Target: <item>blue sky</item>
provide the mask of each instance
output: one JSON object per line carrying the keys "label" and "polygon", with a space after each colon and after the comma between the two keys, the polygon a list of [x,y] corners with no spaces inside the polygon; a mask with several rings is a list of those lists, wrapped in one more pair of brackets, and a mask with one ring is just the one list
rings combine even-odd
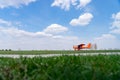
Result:
{"label": "blue sky", "polygon": [[90,42],[94,44],[97,44],[99,50],[100,49],[119,49],[120,47],[120,0],[69,0],[4,0],[0,2],[0,49],[11,49],[15,50],[20,49],[28,50],[45,49],[51,50],[56,49],[72,49],[72,46],[77,44],[84,43],[86,44]]}

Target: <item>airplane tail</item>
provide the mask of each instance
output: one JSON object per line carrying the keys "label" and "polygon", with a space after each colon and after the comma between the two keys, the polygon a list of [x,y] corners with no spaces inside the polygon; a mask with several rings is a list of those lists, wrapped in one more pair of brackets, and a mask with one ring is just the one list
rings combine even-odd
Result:
{"label": "airplane tail", "polygon": [[82,46],[83,49],[86,48],[90,49],[91,47],[91,43],[89,43],[85,46]]}

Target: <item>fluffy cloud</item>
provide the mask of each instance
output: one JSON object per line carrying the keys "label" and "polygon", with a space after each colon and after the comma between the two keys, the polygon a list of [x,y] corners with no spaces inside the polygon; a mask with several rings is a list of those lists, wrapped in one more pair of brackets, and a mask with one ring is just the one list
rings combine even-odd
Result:
{"label": "fluffy cloud", "polygon": [[58,39],[49,37],[37,38],[30,38],[26,37],[16,38],[17,37],[13,38],[12,36],[12,38],[5,36],[4,35],[3,39],[0,40],[0,45],[1,43],[0,48],[1,49],[12,49],[16,50],[20,49],[25,50],[35,50],[33,49],[38,50],[36,49],[41,50],[66,50],[64,49],[68,50],[73,48],[71,47],[76,43],[78,43],[79,39],[76,37],[71,37],[73,36],[69,37],[65,37],[64,35],[64,38],[59,38],[61,39],[56,38]]}
{"label": "fluffy cloud", "polygon": [[79,8],[83,8],[84,7],[92,1],[90,0],[54,0],[54,1],[51,6],[56,6],[66,10],[69,10],[71,5],[76,7]]}
{"label": "fluffy cloud", "polygon": [[104,34],[100,37],[96,38],[96,40],[100,40],[107,39],[115,39],[116,37],[111,34]]}
{"label": "fluffy cloud", "polygon": [[120,20],[120,12],[116,13],[118,14],[112,14],[112,18],[116,20]]}
{"label": "fluffy cloud", "polygon": [[[1,19],[0,20],[0,32],[5,34],[9,34],[10,36],[19,37],[23,36],[28,37],[48,37],[59,38],[63,38],[59,35],[57,35],[63,33],[69,30],[68,29],[68,28],[58,24],[52,24],[44,29],[43,31],[35,32],[30,32],[22,30],[20,30],[14,27],[18,24],[15,23],[15,26],[13,22],[12,24],[12,22]],[[18,26],[20,25],[19,23]],[[54,37],[53,35],[54,33]]]}
{"label": "fluffy cloud", "polygon": [[11,49],[18,50],[16,49],[29,50],[35,50],[33,49],[37,50],[35,49],[41,50],[39,49],[43,50],[47,49],[50,50],[59,50],[68,49],[72,49],[72,47],[74,44],[79,42],[79,39],[77,38],[78,37],[70,36],[54,35],[42,32],[35,32],[35,33],[22,30],[21,30],[14,28],[0,28],[0,49]]}
{"label": "fluffy cloud", "polygon": [[6,21],[2,19],[0,19],[0,26],[3,25],[7,26],[11,26],[13,24],[9,21]]}
{"label": "fluffy cloud", "polygon": [[42,31],[36,32],[30,32],[22,30],[20,30],[14,27],[10,27],[10,28],[7,27],[3,28],[5,27],[0,27],[0,31],[3,35],[4,34],[14,37],[33,37],[31,38],[36,37],[36,38],[45,37],[58,38],[62,38],[62,36],[58,35],[59,32],[59,34],[64,32],[68,30],[67,28],[57,24],[53,24],[47,27],[47,28]]}
{"label": "fluffy cloud", "polygon": [[42,37],[51,37],[53,35],[51,34],[47,34],[43,32],[35,32],[35,33],[22,30],[20,30],[16,28],[6,28],[0,27],[0,32],[3,34],[8,35],[12,37],[39,37],[37,38]]}
{"label": "fluffy cloud", "polygon": [[78,5],[78,8],[80,8],[84,7],[92,1],[90,0],[80,0],[80,5]]}
{"label": "fluffy cloud", "polygon": [[23,5],[27,5],[32,2],[35,2],[37,0],[0,0],[0,8],[11,7],[16,7],[17,8]]}
{"label": "fluffy cloud", "polygon": [[69,10],[70,9],[70,5],[76,5],[76,1],[78,0],[54,0],[54,1],[51,6],[57,6],[63,8],[61,9]]}
{"label": "fluffy cloud", "polygon": [[112,15],[112,17],[114,21],[113,20],[112,25],[111,30],[112,28],[111,32],[111,33],[120,34],[120,12],[117,13]]}
{"label": "fluffy cloud", "polygon": [[85,13],[81,15],[80,15],[78,19],[73,19],[70,21],[70,25],[75,26],[84,26],[88,25],[91,21],[91,20],[93,17],[94,16],[90,13]]}
{"label": "fluffy cloud", "polygon": [[[99,49],[116,49],[114,48],[118,49],[119,48],[120,50],[120,42],[119,44],[120,41],[115,34],[120,34],[120,12],[119,12],[115,14],[112,14],[112,20],[113,18],[112,26],[110,32],[111,33],[105,34],[104,34],[101,36],[94,39],[94,43],[95,41],[99,47]],[[113,35],[113,33],[114,33],[114,34]]]}
{"label": "fluffy cloud", "polygon": [[120,47],[120,42],[119,44],[120,40],[117,39],[114,35],[110,34],[103,34],[103,35],[94,39],[94,43],[96,43],[99,49],[116,49]]}
{"label": "fluffy cloud", "polygon": [[45,33],[57,34],[68,31],[68,28],[65,27],[61,25],[57,24],[52,24],[45,29],[44,30]]}
{"label": "fluffy cloud", "polygon": [[115,29],[109,32],[112,32],[110,33],[120,34],[120,29]]}
{"label": "fluffy cloud", "polygon": [[[77,37],[73,36],[63,36],[62,33],[69,30],[65,27],[61,25],[57,24],[53,24],[47,27],[42,31],[35,32],[31,32],[23,30],[21,30],[17,28],[16,29],[12,22],[8,21],[7,21],[0,19],[1,20],[0,23],[0,45],[0,49],[12,49],[16,50],[20,49],[25,50],[32,50],[36,49],[41,50],[39,49],[43,50],[47,50],[45,49],[52,50],[59,50],[68,49],[72,49],[72,46],[75,44],[79,43],[79,39]],[[10,24],[8,27],[8,23],[10,22]],[[3,25],[1,25],[1,24],[5,24]]]}

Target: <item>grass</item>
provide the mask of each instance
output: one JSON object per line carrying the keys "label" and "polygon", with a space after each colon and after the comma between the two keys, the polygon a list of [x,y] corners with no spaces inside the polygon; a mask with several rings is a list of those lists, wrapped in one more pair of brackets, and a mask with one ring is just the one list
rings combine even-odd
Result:
{"label": "grass", "polygon": [[30,58],[22,58],[22,57],[17,59],[9,58],[0,58],[0,80],[119,80],[120,78],[120,55],[98,55],[96,56],[66,56],[54,57],[44,58],[40,57]]}
{"label": "grass", "polygon": [[78,53],[106,53],[110,52],[108,53],[117,52],[115,53],[120,52],[120,50],[82,50],[78,51],[68,50],[27,50],[29,51],[25,50],[27,51],[0,51],[0,54],[65,54]]}

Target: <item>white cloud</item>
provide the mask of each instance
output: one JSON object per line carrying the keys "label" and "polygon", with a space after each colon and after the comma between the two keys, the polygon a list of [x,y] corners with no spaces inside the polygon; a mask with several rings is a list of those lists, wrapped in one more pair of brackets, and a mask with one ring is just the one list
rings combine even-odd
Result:
{"label": "white cloud", "polygon": [[63,8],[61,9],[69,10],[70,8],[71,3],[72,5],[76,5],[76,1],[78,0],[54,0],[54,1],[51,6],[57,6]]}
{"label": "white cloud", "polygon": [[116,37],[111,34],[104,34],[100,37],[96,38],[96,40],[101,40],[106,39],[110,40],[108,39],[115,39]]}
{"label": "white cloud", "polygon": [[32,2],[35,2],[37,0],[0,0],[0,8],[11,7],[16,7],[17,8],[22,6],[23,5],[27,5]]}
{"label": "white cloud", "polygon": [[62,9],[69,10],[71,5],[76,7],[79,8],[83,8],[84,7],[92,1],[90,0],[54,0],[54,1],[51,6],[56,6],[61,8]]}
{"label": "white cloud", "polygon": [[112,32],[110,33],[120,34],[120,29],[115,29],[109,32]]}
{"label": "white cloud", "polygon": [[112,24],[112,28],[110,29],[116,28],[120,28],[120,20],[114,20]]}
{"label": "white cloud", "polygon": [[120,12],[116,13],[118,14],[112,14],[112,18],[116,20],[120,20]]}
{"label": "white cloud", "polygon": [[115,14],[112,14],[112,16],[113,20],[114,20],[112,24],[112,28],[120,28],[120,12],[119,12]]}
{"label": "white cloud", "polygon": [[57,24],[52,24],[45,29],[44,30],[45,33],[56,34],[62,33],[68,31],[68,28],[65,27],[61,25]]}
{"label": "white cloud", "polygon": [[91,21],[91,20],[93,17],[94,16],[90,13],[85,13],[81,15],[80,15],[78,19],[73,19],[70,21],[70,25],[75,26],[84,26],[88,25]]}
{"label": "white cloud", "polygon": [[6,21],[2,19],[0,19],[0,27],[2,25],[11,26],[13,24],[9,21]]}
{"label": "white cloud", "polygon": [[20,30],[16,28],[6,28],[0,27],[0,32],[3,34],[8,35],[12,37],[20,37],[18,38],[25,37],[39,37],[37,38],[42,37],[51,37],[53,35],[51,34],[47,34],[43,32],[35,32],[35,33],[22,30]]}
{"label": "white cloud", "polygon": [[112,17],[114,21],[112,22],[112,26],[111,29],[113,30],[110,31],[111,33],[120,34],[120,12],[119,12],[115,14],[112,14]]}
{"label": "white cloud", "polygon": [[56,49],[59,50],[68,49],[72,49],[72,47],[74,44],[79,42],[79,39],[77,37],[69,36],[55,35],[53,36],[52,34],[48,34],[43,32],[30,32],[22,30],[21,30],[14,28],[1,28],[0,26],[0,49],[15,49],[13,50],[19,49],[19,48],[23,50],[23,49],[26,50],[26,49],[29,50],[40,49],[38,50],[43,49],[41,50],[45,49],[52,50],[50,49],[54,50]]}
{"label": "white cloud", "polygon": [[[60,35],[57,34],[61,34],[68,31],[68,28],[58,24],[52,24],[44,29],[43,31],[34,32],[30,32],[18,29],[18,28],[15,27],[18,26],[22,23],[16,24],[15,22],[15,26],[13,22],[12,24],[12,22],[1,19],[0,20],[0,32],[5,34],[9,34],[9,36],[19,37],[23,36],[28,37],[49,37],[60,38]],[[53,35],[54,33],[54,37]]]}
{"label": "white cloud", "polygon": [[[72,46],[77,43],[79,43],[79,39],[77,37],[73,36],[63,36],[62,33],[69,30],[65,27],[58,24],[53,24],[49,26],[45,29],[42,31],[35,32],[31,32],[23,30],[21,30],[17,28],[15,28],[15,27],[11,22],[11,27],[9,26],[6,27],[2,26],[4,25],[0,26],[0,43],[0,49],[11,49],[18,50],[16,49],[28,50],[32,50],[37,49],[42,50],[46,49],[51,50],[59,50],[68,49],[72,49]],[[6,25],[7,25],[9,21],[6,21],[1,19],[1,22],[0,25],[2,24],[1,23],[4,23]],[[59,36],[58,34],[59,32]]]}
{"label": "white cloud", "polygon": [[[95,41],[99,47],[99,49],[120,49],[120,41],[115,34],[120,34],[120,12],[119,12],[115,14],[112,14],[112,20],[113,18],[112,27],[109,29],[111,29],[110,33],[106,34],[104,34],[101,36],[94,39],[94,43]],[[114,36],[113,34],[114,32]]]}
{"label": "white cloud", "polygon": [[92,1],[90,0],[80,0],[80,4],[76,7],[81,8],[83,8],[84,7]]}
{"label": "white cloud", "polygon": [[114,35],[110,34],[104,34],[100,37],[98,37],[94,39],[94,43],[96,43],[98,47],[98,49],[116,49],[120,48],[120,42],[119,44],[120,40],[117,39]]}

